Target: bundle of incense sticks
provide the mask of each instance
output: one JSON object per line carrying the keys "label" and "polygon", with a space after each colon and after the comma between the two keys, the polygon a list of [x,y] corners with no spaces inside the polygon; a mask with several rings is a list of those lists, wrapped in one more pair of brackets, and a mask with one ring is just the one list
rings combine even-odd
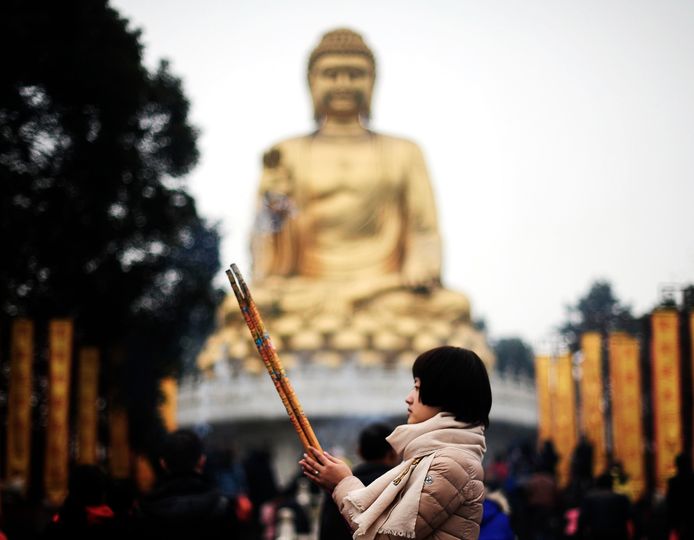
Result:
{"label": "bundle of incense sticks", "polygon": [[243,315],[257,349],[274,384],[293,426],[297,433],[303,447],[308,453],[309,445],[321,451],[319,443],[294,391],[274,346],[266,329],[248,288],[237,266],[232,264],[226,273]]}

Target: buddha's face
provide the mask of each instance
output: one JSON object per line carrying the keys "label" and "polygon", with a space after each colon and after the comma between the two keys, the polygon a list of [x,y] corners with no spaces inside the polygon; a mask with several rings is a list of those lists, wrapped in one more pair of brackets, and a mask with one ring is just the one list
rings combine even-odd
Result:
{"label": "buddha's face", "polygon": [[315,109],[318,117],[330,116],[345,119],[362,115],[368,117],[374,81],[373,67],[367,58],[361,55],[326,54],[318,58],[313,66],[309,75],[309,82]]}

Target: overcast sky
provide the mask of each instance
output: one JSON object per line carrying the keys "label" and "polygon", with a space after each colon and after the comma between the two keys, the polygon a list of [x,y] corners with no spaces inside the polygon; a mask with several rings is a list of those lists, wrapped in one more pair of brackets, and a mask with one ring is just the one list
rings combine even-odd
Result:
{"label": "overcast sky", "polygon": [[248,238],[262,151],[275,141],[314,129],[305,73],[308,53],[325,31],[344,25],[361,32],[376,54],[379,69],[371,124],[375,130],[414,139],[424,149],[437,198],[444,243],[444,284],[470,295],[474,317],[485,317],[493,337],[519,335],[538,346],[564,318],[564,306],[575,301],[597,277],[610,280],[619,296],[640,314],[654,307],[662,284],[694,282],[694,44],[694,2],[686,0],[602,0],[446,1],[362,0],[334,1],[116,0],[111,3],[141,31],[149,67],[166,57],[181,78],[192,105],[192,122],[200,128],[201,162],[189,178],[202,215],[223,225],[222,262],[249,267]]}

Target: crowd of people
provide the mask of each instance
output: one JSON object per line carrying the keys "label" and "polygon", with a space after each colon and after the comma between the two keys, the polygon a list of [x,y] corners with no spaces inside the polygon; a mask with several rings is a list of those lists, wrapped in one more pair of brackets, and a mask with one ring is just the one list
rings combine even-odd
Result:
{"label": "crowd of people", "polygon": [[492,397],[486,368],[475,352],[455,347],[442,347],[420,354],[413,366],[414,385],[406,397],[407,423],[396,427],[380,424],[369,425],[360,435],[358,449],[362,462],[355,467],[324,450],[309,447],[298,462],[295,478],[280,490],[268,451],[253,451],[239,463],[229,451],[206,454],[201,438],[193,431],[184,429],[167,434],[151,464],[155,482],[112,482],[98,465],[76,465],[71,472],[68,493],[61,507],[45,519],[22,512],[22,504],[6,505],[1,526],[10,540],[41,537],[48,540],[110,538],[186,540],[340,540],[352,537],[367,540],[388,540],[401,537],[425,540],[644,540],[686,540],[694,538],[692,499],[694,476],[690,457],[682,453],[677,459],[677,474],[669,481],[666,498],[647,490],[637,499],[622,468],[610,459],[607,469],[594,478],[593,448],[582,438],[572,455],[569,481],[560,486],[556,474],[559,457],[549,440],[536,453],[529,443],[514,446],[483,463]]}
{"label": "crowd of people", "polygon": [[676,460],[677,473],[668,483],[666,496],[648,488],[639,494],[619,463],[610,459],[607,468],[596,476],[593,472],[593,448],[584,438],[576,447],[571,460],[569,481],[565,487],[560,487],[557,476],[558,456],[551,442],[547,441],[536,453],[529,444],[515,446],[489,460],[485,474],[487,489],[503,499],[508,522],[514,536],[490,536],[480,535],[480,539],[557,540],[585,539],[638,540],[677,540],[694,539],[694,476],[690,458],[681,453]]}
{"label": "crowd of people", "polygon": [[[68,495],[62,507],[42,522],[19,523],[21,516],[4,514],[7,538],[43,537],[49,540],[69,538],[138,538],[256,540],[295,540],[314,538],[321,540],[348,540],[354,535],[329,493],[323,494],[298,474],[283,490],[278,485],[268,452],[254,450],[242,461],[235,460],[231,451],[204,453],[201,439],[191,430],[179,430],[169,435],[161,449],[158,466],[160,478],[147,493],[139,493],[133,484],[113,482],[99,466],[79,465],[71,471]],[[666,497],[647,492],[637,501],[630,501],[628,480],[618,464],[613,464],[601,475],[592,478],[591,448],[583,440],[573,455],[570,485],[560,490],[556,476],[558,457],[551,443],[546,442],[539,452],[534,452],[530,444],[518,445],[487,459],[485,470],[485,497],[479,535],[480,540],[563,540],[578,539],[683,540],[694,538],[694,477],[690,459],[682,453],[677,459],[677,473],[669,482]],[[359,436],[358,453],[362,462],[353,469],[354,476],[367,486],[400,462],[386,439],[394,427],[383,423],[366,426]]]}

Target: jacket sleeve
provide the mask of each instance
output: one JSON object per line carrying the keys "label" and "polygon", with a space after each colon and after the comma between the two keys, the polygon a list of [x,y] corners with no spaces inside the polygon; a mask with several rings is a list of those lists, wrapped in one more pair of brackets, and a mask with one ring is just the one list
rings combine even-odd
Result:
{"label": "jacket sleeve", "polygon": [[435,531],[444,530],[450,528],[454,537],[469,538],[476,538],[479,533],[479,525],[482,515],[482,505],[484,498],[484,488],[481,469],[479,465],[461,463],[448,457],[437,457],[430,466],[421,495],[415,529],[416,538],[427,538]]}
{"label": "jacket sleeve", "polygon": [[361,489],[365,487],[363,483],[356,476],[350,476],[340,481],[333,491],[332,497],[342,515],[353,530],[357,528],[356,524],[353,523],[348,512],[344,508],[344,500],[348,493],[354,490]]}

